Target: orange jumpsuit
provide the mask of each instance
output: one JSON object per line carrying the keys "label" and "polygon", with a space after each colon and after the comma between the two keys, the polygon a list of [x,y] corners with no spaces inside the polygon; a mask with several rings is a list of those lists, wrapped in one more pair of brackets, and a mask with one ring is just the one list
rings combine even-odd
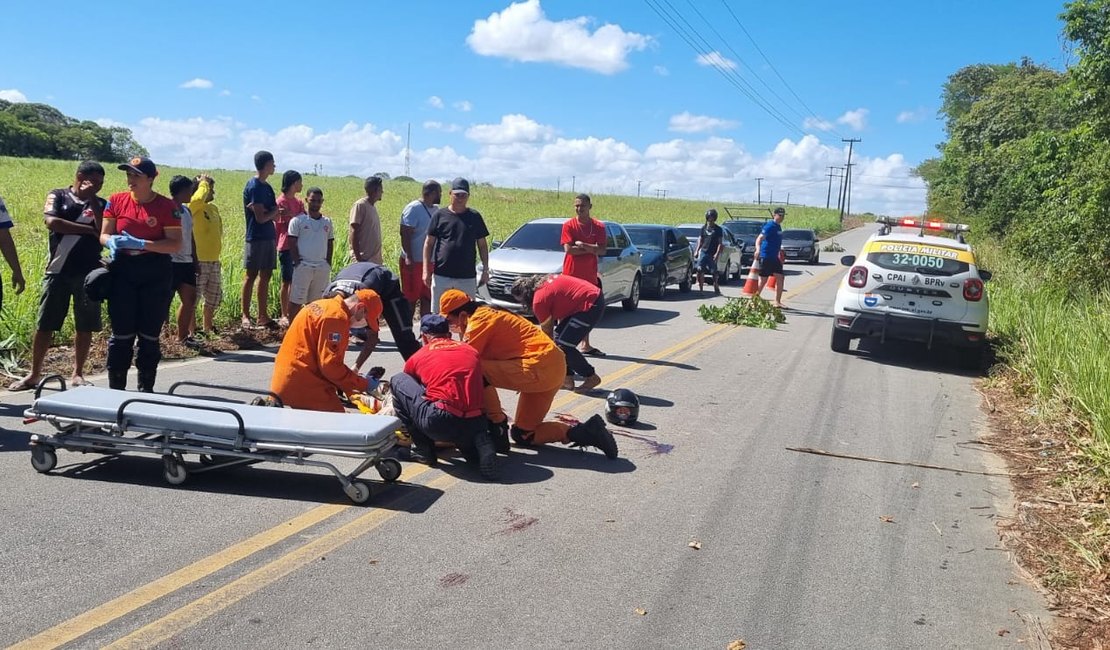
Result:
{"label": "orange jumpsuit", "polygon": [[495,388],[519,391],[515,422],[517,428],[533,432],[533,443],[567,442],[568,425],[555,421],[543,421],[566,376],[566,363],[564,354],[547,335],[529,321],[510,312],[481,306],[468,319],[463,340],[478,350],[484,377],[490,385],[485,388],[485,404],[488,417],[494,422],[503,422],[506,418]]}
{"label": "orange jumpsuit", "polygon": [[[305,306],[297,315],[286,332],[275,361],[270,390],[279,396],[286,406],[298,409],[341,412],[345,410],[337,394],[337,390],[349,393],[365,390],[368,381],[347,366],[344,359],[348,344],[350,324],[350,311],[341,295],[315,301]],[[374,318],[369,327],[376,329],[378,319]]]}

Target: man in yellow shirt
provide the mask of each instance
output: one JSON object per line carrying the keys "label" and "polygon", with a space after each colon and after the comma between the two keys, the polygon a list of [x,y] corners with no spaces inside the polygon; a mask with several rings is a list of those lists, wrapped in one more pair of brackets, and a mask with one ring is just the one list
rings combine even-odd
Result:
{"label": "man in yellow shirt", "polygon": [[[562,422],[544,420],[555,396],[562,387],[566,374],[565,356],[550,337],[529,321],[511,312],[477,302],[459,289],[449,289],[441,296],[440,311],[448,320],[451,327],[462,334],[462,339],[477,350],[487,385],[484,392],[485,407],[498,450],[508,452],[508,433],[518,445],[527,446],[557,442],[579,446],[599,447],[610,460],[618,456],[617,444],[600,415],[595,415],[585,422],[570,426]],[[514,422],[510,430],[497,393],[497,387],[519,392]]]}
{"label": "man in yellow shirt", "polygon": [[215,312],[223,299],[222,280],[222,272],[220,258],[222,247],[222,219],[215,202],[215,182],[207,173],[196,176],[197,188],[187,205],[193,217],[193,235],[195,246],[195,255],[198,261],[197,292],[203,296],[204,302],[202,321],[204,334],[214,334],[213,321]]}

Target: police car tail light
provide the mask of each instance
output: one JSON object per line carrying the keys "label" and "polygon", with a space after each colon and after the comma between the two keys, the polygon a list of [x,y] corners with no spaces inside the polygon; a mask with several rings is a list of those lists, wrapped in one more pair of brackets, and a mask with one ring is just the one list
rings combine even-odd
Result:
{"label": "police car tail light", "polygon": [[866,285],[868,272],[866,267],[860,266],[855,266],[850,270],[848,278],[849,286],[856,288],[861,288]]}
{"label": "police car tail light", "polygon": [[983,282],[977,278],[966,279],[963,286],[963,295],[966,301],[976,302],[982,299],[983,293]]}

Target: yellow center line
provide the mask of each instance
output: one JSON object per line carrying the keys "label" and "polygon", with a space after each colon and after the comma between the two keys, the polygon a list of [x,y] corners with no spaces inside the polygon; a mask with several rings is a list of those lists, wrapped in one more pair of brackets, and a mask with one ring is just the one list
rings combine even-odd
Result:
{"label": "yellow center line", "polygon": [[[141,628],[105,647],[111,649],[134,648],[149,648],[169,639],[308,564],[366,534],[399,514],[401,510],[376,509],[316,539]],[[459,480],[449,475],[443,475],[426,484],[427,489],[444,489]],[[414,495],[402,499],[399,504],[419,497]]]}
{"label": "yellow center line", "polygon": [[[178,590],[324,521],[352,507],[348,505],[328,504],[320,506],[184,567],[48,629],[10,647],[11,650],[51,647],[58,647],[90,632]],[[408,481],[430,468],[422,465],[413,465],[406,469],[401,478]]]}
{"label": "yellow center line", "polygon": [[832,268],[815,276],[804,282],[797,288],[789,290],[788,295],[784,298],[789,299],[795,298],[819,286],[829,279],[847,270],[838,264]]}
{"label": "yellow center line", "polygon": [[[247,557],[351,507],[344,505],[324,505],[188,566],[53,627],[12,647],[21,649],[26,648],[57,647],[92,631]],[[682,358],[690,356],[694,347],[720,332],[731,327],[727,325],[716,325],[681,341],[641,361],[630,364],[604,377],[603,382],[612,383],[657,361],[690,348]],[[410,480],[430,468],[423,465],[410,465],[402,475],[402,480]],[[560,408],[584,396],[569,394],[556,401],[551,408]],[[666,370],[665,365],[653,369],[649,376],[654,376]],[[327,535],[349,529],[348,525]],[[297,568],[293,567],[280,575],[286,575]],[[372,526],[355,536],[366,534]],[[362,521],[374,512],[351,523]],[[636,378],[630,383],[639,383],[642,379]],[[173,637],[176,631],[164,638]]]}

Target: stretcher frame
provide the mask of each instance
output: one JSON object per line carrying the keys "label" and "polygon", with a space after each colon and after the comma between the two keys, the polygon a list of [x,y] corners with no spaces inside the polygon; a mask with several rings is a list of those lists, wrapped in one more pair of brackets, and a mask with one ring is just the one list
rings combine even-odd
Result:
{"label": "stretcher frame", "polygon": [[[213,404],[169,403],[158,400],[159,393],[125,393],[130,396],[119,404],[114,421],[92,420],[56,415],[35,408],[48,383],[55,381],[60,385],[56,392],[67,391],[65,379],[59,375],[51,375],[42,379],[36,386],[33,404],[24,412],[24,424],[46,421],[58,430],[53,434],[33,434],[29,437],[32,468],[41,473],[49,473],[57,466],[57,449],[87,453],[114,454],[132,452],[159,455],[163,460],[163,478],[172,485],[182,485],[193,474],[266,462],[323,468],[334,474],[349,499],[359,505],[367,503],[371,496],[370,483],[357,477],[373,466],[383,481],[390,483],[398,480],[402,472],[400,461],[389,455],[395,445],[396,435],[381,436],[374,444],[361,447],[329,447],[253,440],[247,435],[248,425],[239,411],[225,404],[243,404],[216,395],[187,395],[189,399]],[[234,439],[181,430],[152,431],[150,424],[135,428],[128,417],[128,408],[138,404],[190,409],[226,415],[235,420],[237,433]],[[267,396],[275,407],[284,407],[275,393],[243,387],[192,381],[178,381],[163,395],[186,397],[175,393],[181,388],[190,387]],[[362,460],[353,471],[345,473],[332,463],[313,456],[335,456]],[[197,464],[186,464],[185,456],[194,454],[198,456]]]}

